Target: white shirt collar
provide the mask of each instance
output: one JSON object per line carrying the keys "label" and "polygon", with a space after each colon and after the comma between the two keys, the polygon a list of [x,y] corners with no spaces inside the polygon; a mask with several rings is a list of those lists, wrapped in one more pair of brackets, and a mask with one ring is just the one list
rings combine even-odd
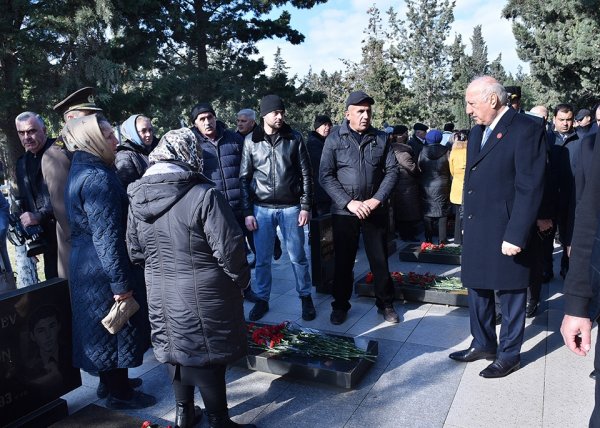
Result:
{"label": "white shirt collar", "polygon": [[503,106],[503,108],[497,115],[494,120],[489,126],[489,128],[493,130],[496,126],[499,121],[504,114],[508,111],[509,107],[507,106]]}

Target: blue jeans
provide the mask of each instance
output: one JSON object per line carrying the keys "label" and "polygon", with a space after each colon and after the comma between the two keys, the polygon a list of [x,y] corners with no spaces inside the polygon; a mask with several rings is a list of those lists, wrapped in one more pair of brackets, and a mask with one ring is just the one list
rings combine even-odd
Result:
{"label": "blue jeans", "polygon": [[251,287],[259,299],[268,301],[271,292],[272,280],[271,266],[277,225],[279,225],[292,266],[296,282],[296,289],[300,297],[311,295],[311,283],[308,263],[304,248],[305,237],[303,227],[298,227],[299,205],[285,208],[268,208],[254,205],[254,216],[258,224],[258,229],[254,231],[254,241],[256,252],[255,281]]}

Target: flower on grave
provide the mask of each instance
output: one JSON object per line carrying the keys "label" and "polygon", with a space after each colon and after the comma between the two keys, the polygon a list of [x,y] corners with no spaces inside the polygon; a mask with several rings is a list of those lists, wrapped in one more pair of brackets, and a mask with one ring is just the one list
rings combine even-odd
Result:
{"label": "flower on grave", "polygon": [[[411,271],[406,274],[395,271],[396,272],[390,272],[391,279],[399,284],[417,286],[427,288],[434,288],[438,290],[445,290],[447,291],[460,290],[464,289],[460,280],[460,278],[454,277],[437,276],[428,272],[422,274]],[[366,283],[373,283],[373,275],[370,271],[366,277]]]}
{"label": "flower on grave", "polygon": [[441,243],[438,245],[428,242],[422,242],[420,247],[421,251],[438,251],[444,248],[446,244]]}
{"label": "flower on grave", "polygon": [[357,347],[351,339],[330,336],[322,333],[317,330],[302,327],[289,321],[285,321],[277,325],[265,325],[259,326],[253,323],[247,324],[249,347],[265,350],[276,354],[299,355],[307,357],[314,357],[349,360],[359,358],[374,361],[376,357]]}

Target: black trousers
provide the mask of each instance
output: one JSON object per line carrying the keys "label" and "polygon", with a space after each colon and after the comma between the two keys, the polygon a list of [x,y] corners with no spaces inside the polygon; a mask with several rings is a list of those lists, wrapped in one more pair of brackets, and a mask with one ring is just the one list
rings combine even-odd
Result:
{"label": "black trousers", "polygon": [[523,341],[525,322],[525,312],[527,293],[527,289],[511,290],[498,290],[497,295],[500,301],[502,313],[502,322],[500,330],[499,344],[497,340],[495,324],[494,295],[494,290],[469,288],[468,295],[471,333],[473,337],[472,347],[490,352],[496,352],[498,359],[512,363],[520,361],[520,352]]}
{"label": "black trousers", "polygon": [[393,304],[394,292],[388,264],[387,235],[389,223],[386,210],[380,208],[373,213],[366,220],[361,220],[353,215],[332,215],[332,225],[334,242],[335,260],[334,264],[335,274],[332,293],[334,300],[332,304],[333,309],[348,311],[351,306],[349,302],[352,294],[353,282],[353,269],[357,252],[359,236],[362,230],[364,244],[371,271],[374,276],[374,284],[377,308],[381,308]]}
{"label": "black trousers", "polygon": [[433,242],[433,225],[437,219],[438,225],[438,243],[446,242],[447,238],[447,217],[430,217],[424,216],[425,238],[425,242]]}
{"label": "black trousers", "polygon": [[544,265],[544,240],[548,238],[544,237],[546,236],[538,234],[537,229],[531,234],[527,249],[530,253],[531,261],[531,265],[529,279],[529,283],[528,300],[532,302],[540,302],[541,289],[543,281]]}
{"label": "black trousers", "polygon": [[221,413],[227,411],[226,383],[225,379],[226,365],[220,364],[213,364],[201,367],[184,367],[177,365],[168,365],[173,378],[173,387],[175,398],[177,402],[189,403],[194,401],[194,391],[196,385],[199,388],[205,407],[207,413]]}
{"label": "black trousers", "polygon": [[454,204],[455,210],[455,215],[454,238],[454,244],[461,245],[462,243],[462,227],[463,213],[463,209],[462,205]]}

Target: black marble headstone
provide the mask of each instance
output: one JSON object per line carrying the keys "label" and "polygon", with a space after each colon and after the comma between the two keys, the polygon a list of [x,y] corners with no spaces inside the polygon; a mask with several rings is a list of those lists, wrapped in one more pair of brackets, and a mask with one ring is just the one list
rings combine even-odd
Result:
{"label": "black marble headstone", "polygon": [[80,370],[72,367],[71,308],[68,284],[66,280],[55,279],[0,295],[0,426],[8,425],[17,421],[81,385]]}
{"label": "black marble headstone", "polygon": [[333,232],[330,214],[310,220],[310,240],[311,254],[312,276],[312,282],[316,289],[320,293],[331,294],[334,275],[334,251]]}

